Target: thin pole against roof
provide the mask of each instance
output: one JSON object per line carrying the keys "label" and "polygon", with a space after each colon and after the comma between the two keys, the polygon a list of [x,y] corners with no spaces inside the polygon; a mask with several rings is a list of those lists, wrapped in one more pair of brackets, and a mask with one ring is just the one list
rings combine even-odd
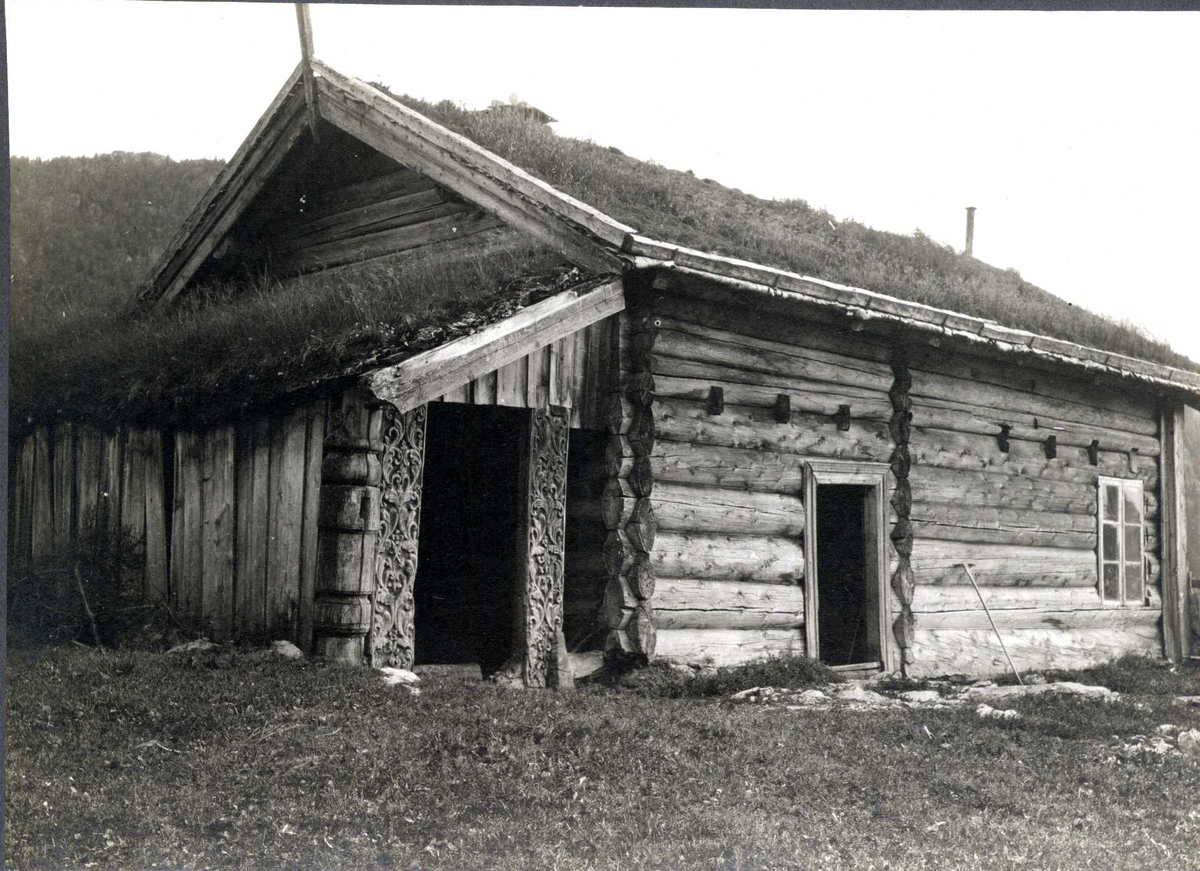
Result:
{"label": "thin pole against roof", "polygon": [[308,3],[296,3],[295,5],[302,55],[302,71],[308,122],[314,143],[318,140],[318,127],[319,115],[317,107],[317,96],[312,64],[314,56],[312,26]]}

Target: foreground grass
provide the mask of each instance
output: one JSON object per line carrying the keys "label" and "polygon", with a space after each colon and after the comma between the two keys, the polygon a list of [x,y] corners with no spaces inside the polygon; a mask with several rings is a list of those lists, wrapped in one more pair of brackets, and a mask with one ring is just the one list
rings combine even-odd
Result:
{"label": "foreground grass", "polygon": [[6,854],[11,867],[458,868],[1195,868],[1200,844],[1200,764],[1177,756],[1156,762],[1114,761],[1114,738],[1152,731],[1160,723],[1200,726],[1197,710],[1171,705],[1171,694],[1200,692],[1198,675],[1158,674],[1149,694],[1107,705],[1058,698],[1025,704],[1026,719],[1013,723],[980,722],[970,711],[791,712],[705,700],[649,698],[612,689],[582,689],[572,694],[502,691],[486,685],[429,682],[419,698],[386,686],[366,670],[208,654],[190,657],[63,650],[9,654]]}

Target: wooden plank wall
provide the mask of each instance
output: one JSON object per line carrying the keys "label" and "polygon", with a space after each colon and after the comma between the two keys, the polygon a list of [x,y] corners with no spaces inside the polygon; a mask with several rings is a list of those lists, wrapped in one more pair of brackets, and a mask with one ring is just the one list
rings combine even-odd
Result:
{"label": "wooden plank wall", "polygon": [[316,510],[326,412],[324,403],[314,403],[275,417],[199,432],[178,431],[175,435],[175,463],[170,588],[176,614],[216,640],[277,638],[291,640],[306,650],[311,643],[312,598],[315,587]]}
{"label": "wooden plank wall", "polygon": [[[910,362],[913,419],[910,434],[915,629],[913,674],[956,672],[994,673],[1008,667],[960,563],[970,562],[1018,668],[1078,667],[1130,652],[1161,656],[1159,577],[1159,426],[1154,402],[1050,372],[976,358],[952,357],[928,348],[913,352]],[[1153,597],[1146,608],[1118,608],[1102,604],[1097,585],[1097,479],[1101,476],[1142,479],[1146,498],[1146,550],[1151,568],[1147,585]],[[1000,449],[1001,423],[1010,426],[1008,453]],[[1057,457],[1047,458],[1044,439],[1055,435]],[[1092,465],[1087,451],[1093,440],[1100,441],[1096,465]]]}
{"label": "wooden plank wall", "polygon": [[98,525],[109,530],[124,528],[145,548],[146,560],[142,570],[121,578],[122,593],[131,597],[160,598],[166,587],[165,546],[166,517],[162,497],[162,432],[124,428],[107,434],[88,426],[65,422],[52,427],[38,427],[14,449],[16,454],[15,474],[10,486],[10,560],[17,562],[46,557],[75,545],[88,530]]}
{"label": "wooden plank wall", "polygon": [[[123,594],[150,602],[166,602],[175,617],[214,639],[284,637],[307,649],[311,645],[313,596],[316,566],[316,500],[319,492],[326,409],[321,401],[283,415],[195,432],[133,429],[104,433],[85,425],[37,429],[16,448],[16,465],[10,492],[10,559],[25,560],[76,540],[91,523],[124,530],[145,546],[144,570],[121,580]],[[169,476],[164,468],[168,440],[174,465]]]}
{"label": "wooden plank wall", "polygon": [[[653,601],[659,657],[695,665],[730,665],[781,652],[804,652],[804,552],[803,463],[806,458],[838,458],[888,462],[893,448],[890,433],[892,372],[886,348],[850,331],[780,319],[721,298],[694,298],[671,291],[654,301],[658,332],[653,355],[656,437],[650,456],[654,482],[651,497],[659,529],[651,557],[657,577]],[[850,405],[850,429],[841,432],[833,419],[840,405]],[[720,389],[722,406],[719,410],[709,402],[714,387]],[[787,401],[786,422],[776,420],[780,403]]]}
{"label": "wooden plank wall", "polygon": [[544,408],[550,404],[569,408],[571,428],[605,429],[608,398],[617,387],[617,351],[618,331],[617,317],[613,316],[600,321],[469,382],[435,400],[470,404],[528,408]]}

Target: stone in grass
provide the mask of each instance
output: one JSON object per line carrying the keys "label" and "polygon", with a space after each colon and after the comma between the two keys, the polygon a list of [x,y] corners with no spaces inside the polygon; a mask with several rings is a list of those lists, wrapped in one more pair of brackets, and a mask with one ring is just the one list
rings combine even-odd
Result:
{"label": "stone in grass", "polygon": [[168,654],[195,652],[203,652],[212,651],[218,649],[219,645],[207,639],[202,638],[177,645],[169,649]]}
{"label": "stone in grass", "polygon": [[898,704],[896,701],[876,692],[868,690],[858,684],[849,684],[833,691],[838,701],[879,706],[885,706]]}
{"label": "stone in grass", "polygon": [[1163,724],[1158,726],[1156,730],[1158,734],[1163,735],[1169,734],[1180,729],[1180,727],[1174,724]]}
{"label": "stone in grass", "polygon": [[407,669],[386,666],[378,669],[385,684],[389,686],[403,686],[409,690],[412,695],[420,695],[420,690],[417,685],[422,680],[419,676]]}
{"label": "stone in grass", "polygon": [[420,676],[408,669],[387,666],[383,666],[378,669],[387,685],[395,685],[400,684],[411,685],[415,685],[421,682]]}
{"label": "stone in grass", "polygon": [[976,709],[976,714],[982,719],[1012,720],[1021,719],[1021,714],[1017,710],[1003,710],[993,708],[986,704],[981,703]]}
{"label": "stone in grass", "polygon": [[1188,706],[1200,706],[1200,696],[1179,696],[1174,698],[1174,703],[1179,705]]}
{"label": "stone in grass", "polygon": [[1180,733],[1177,738],[1177,747],[1180,752],[1187,756],[1200,757],[1200,730],[1194,729],[1190,729]]}
{"label": "stone in grass", "polygon": [[1086,685],[1074,682],[1059,682],[1034,685],[985,686],[973,686],[965,688],[962,693],[966,698],[991,700],[1030,697],[1048,694],[1076,696],[1107,701],[1114,701],[1119,698],[1119,693],[1104,687]]}
{"label": "stone in grass", "polygon": [[730,698],[735,701],[741,701],[762,693],[763,688],[758,686],[733,693]]}
{"label": "stone in grass", "polygon": [[304,656],[303,652],[294,644],[286,640],[277,640],[272,642],[271,647],[271,652],[286,659],[302,659]]}
{"label": "stone in grass", "polygon": [[917,704],[937,702],[941,701],[941,694],[936,690],[912,690],[899,693],[899,697],[904,701]]}

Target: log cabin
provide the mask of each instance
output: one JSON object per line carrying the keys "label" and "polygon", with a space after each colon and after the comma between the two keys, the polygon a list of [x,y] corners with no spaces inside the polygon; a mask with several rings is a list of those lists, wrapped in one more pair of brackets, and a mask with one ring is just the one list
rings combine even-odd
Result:
{"label": "log cabin", "polygon": [[563,261],[554,281],[482,305],[454,323],[425,324],[410,342],[370,349],[357,364],[220,419],[94,423],[83,417],[38,422],[13,447],[10,540],[19,556],[39,556],[78,532],[86,517],[129,530],[146,545],[140,591],[219,640],[262,635],[289,638],[315,655],[370,666],[471,661],[499,681],[534,687],[562,684],[584,654],[634,657],[703,670],[787,653],[811,656],[847,673],[992,674],[1007,668],[999,639],[1019,669],[1082,666],[1130,653],[1186,659],[1200,630],[1188,576],[1187,490],[1198,474],[1183,438],[1186,406],[1200,406],[1200,373],[795,271],[763,245],[765,264],[686,247],[686,219],[672,242],[621,222],[513,163],[415,110],[406,102],[314,59],[300,64],[180,231],[135,300],[145,310],[166,310],[205,288],[252,272],[284,277],[325,271],[353,286],[356,264],[422,255],[443,263],[535,245]]}

